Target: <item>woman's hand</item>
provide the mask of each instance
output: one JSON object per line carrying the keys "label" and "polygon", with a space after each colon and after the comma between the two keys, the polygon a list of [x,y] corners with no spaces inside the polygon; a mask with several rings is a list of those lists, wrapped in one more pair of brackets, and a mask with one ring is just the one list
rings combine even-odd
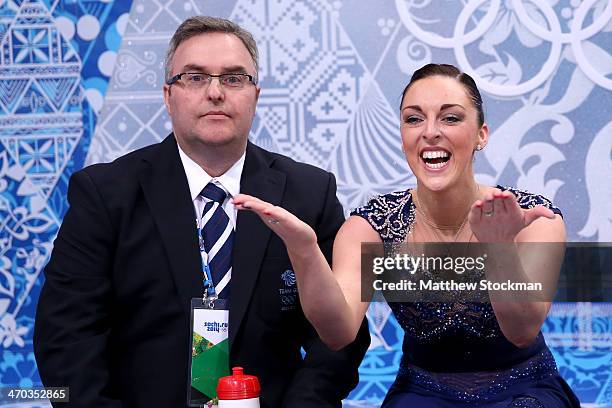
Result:
{"label": "woman's hand", "polygon": [[273,231],[283,240],[289,251],[294,252],[298,252],[311,247],[317,244],[317,236],[313,229],[294,215],[281,207],[276,206],[252,196],[244,194],[239,194],[233,198],[233,202],[236,208],[240,210],[247,210],[252,211],[257,214],[268,227]]}
{"label": "woman's hand", "polygon": [[518,204],[516,197],[509,191],[503,191],[495,189],[486,193],[482,200],[478,200],[472,205],[468,218],[471,229],[479,242],[513,242],[520,231],[529,226],[532,222],[541,217],[552,219],[556,218],[553,211],[543,206],[539,205],[530,209],[522,209]]}

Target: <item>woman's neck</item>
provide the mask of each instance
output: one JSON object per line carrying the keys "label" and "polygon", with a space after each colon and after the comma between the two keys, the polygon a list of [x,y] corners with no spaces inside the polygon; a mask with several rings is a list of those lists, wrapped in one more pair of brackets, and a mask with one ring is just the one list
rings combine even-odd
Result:
{"label": "woman's neck", "polygon": [[416,202],[417,207],[421,206],[420,211],[433,223],[441,228],[458,229],[465,219],[472,205],[481,195],[480,189],[476,181],[472,179],[464,184],[440,191],[433,191],[428,189],[421,184],[417,184],[416,193],[417,197]]}

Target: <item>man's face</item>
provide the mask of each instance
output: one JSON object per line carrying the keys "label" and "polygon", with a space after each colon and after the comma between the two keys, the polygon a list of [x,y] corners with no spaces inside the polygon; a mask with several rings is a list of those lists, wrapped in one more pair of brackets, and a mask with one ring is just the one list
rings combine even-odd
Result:
{"label": "man's face", "polygon": [[[171,85],[164,85],[164,101],[172,121],[175,136],[182,149],[192,158],[198,157],[198,152],[207,148],[228,148],[227,152],[240,152],[244,151],[254,116],[260,88],[248,82],[243,88],[227,88],[220,84],[218,79],[214,78],[210,84],[197,89],[187,87],[182,79]],[[172,76],[185,72],[198,72],[215,75],[227,73],[244,73],[256,76],[254,63],[248,51],[240,39],[234,35],[225,33],[205,33],[190,38],[179,45],[171,62]]]}

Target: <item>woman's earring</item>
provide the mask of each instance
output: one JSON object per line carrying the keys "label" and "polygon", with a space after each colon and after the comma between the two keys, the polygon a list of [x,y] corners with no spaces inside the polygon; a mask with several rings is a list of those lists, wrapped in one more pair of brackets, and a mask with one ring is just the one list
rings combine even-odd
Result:
{"label": "woman's earring", "polygon": [[478,151],[481,151],[483,148],[481,144],[479,144],[476,146],[476,150]]}

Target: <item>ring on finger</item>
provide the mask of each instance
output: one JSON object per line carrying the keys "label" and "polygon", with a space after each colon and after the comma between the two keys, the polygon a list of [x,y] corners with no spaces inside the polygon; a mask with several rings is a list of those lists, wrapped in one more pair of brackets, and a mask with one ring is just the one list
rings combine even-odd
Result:
{"label": "ring on finger", "polygon": [[490,211],[483,211],[483,215],[489,217],[491,217],[494,213],[495,212],[491,209]]}
{"label": "ring on finger", "polygon": [[273,218],[269,219],[268,218],[268,222],[272,224],[279,224],[280,222],[279,220],[275,219],[271,219]]}

